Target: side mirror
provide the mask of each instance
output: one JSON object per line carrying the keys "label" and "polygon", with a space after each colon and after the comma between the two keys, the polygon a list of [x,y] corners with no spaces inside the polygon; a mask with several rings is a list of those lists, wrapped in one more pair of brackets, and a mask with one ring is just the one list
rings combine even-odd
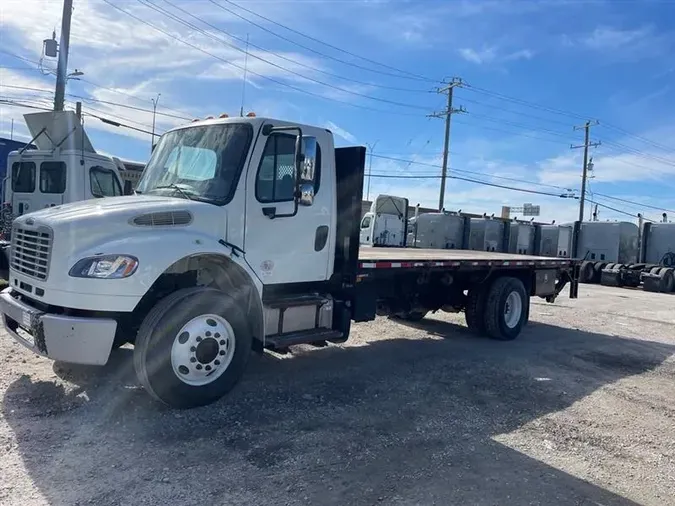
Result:
{"label": "side mirror", "polygon": [[313,204],[315,183],[316,179],[316,172],[317,152],[318,148],[316,138],[311,136],[306,136],[302,138],[302,151],[300,165],[298,173],[298,188],[299,192],[298,203],[304,206],[310,206]]}
{"label": "side mirror", "polygon": [[132,186],[132,182],[129,180],[125,180],[124,183],[124,195],[132,195],[134,192]]}

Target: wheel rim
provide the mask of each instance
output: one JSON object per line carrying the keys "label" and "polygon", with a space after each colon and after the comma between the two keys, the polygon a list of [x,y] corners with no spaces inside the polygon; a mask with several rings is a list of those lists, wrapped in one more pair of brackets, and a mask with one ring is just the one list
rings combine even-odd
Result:
{"label": "wheel rim", "polygon": [[522,316],[523,305],[521,295],[517,292],[513,291],[507,297],[504,310],[504,316],[506,327],[512,328],[516,327]]}
{"label": "wheel rim", "polygon": [[213,382],[223,374],[230,364],[234,355],[235,347],[235,338],[233,329],[227,320],[220,316],[212,314],[205,314],[194,318],[189,321],[179,330],[174,339],[171,351],[171,361],[174,374],[184,383],[194,386],[203,386]]}

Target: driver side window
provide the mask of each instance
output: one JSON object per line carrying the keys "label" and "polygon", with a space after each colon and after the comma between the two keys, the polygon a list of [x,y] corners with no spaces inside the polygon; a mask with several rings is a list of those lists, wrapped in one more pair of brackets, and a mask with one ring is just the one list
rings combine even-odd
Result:
{"label": "driver side window", "polygon": [[256,181],[256,198],[263,203],[292,201],[296,183],[294,162],[295,150],[295,136],[284,134],[272,134],[268,138],[258,171]]}
{"label": "driver side window", "polygon": [[95,166],[90,168],[90,187],[92,195],[97,198],[113,196],[122,196],[122,191],[120,185],[113,171],[102,167]]}

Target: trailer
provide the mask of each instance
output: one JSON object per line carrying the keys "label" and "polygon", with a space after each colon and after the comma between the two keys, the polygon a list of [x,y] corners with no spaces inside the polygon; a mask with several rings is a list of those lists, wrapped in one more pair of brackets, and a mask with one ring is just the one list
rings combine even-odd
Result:
{"label": "trailer", "polygon": [[603,267],[599,282],[604,285],[614,286],[638,287],[642,284],[644,291],[670,293],[675,290],[675,224],[669,223],[655,223],[647,222],[640,224],[639,248],[637,261],[628,263],[613,263]]}
{"label": "trailer", "polygon": [[498,340],[515,340],[528,321],[531,296],[553,302],[568,283],[570,298],[577,298],[579,266],[575,260],[483,251],[360,247],[362,190],[366,155],[365,147],[334,148],[332,133],[324,128],[259,117],[205,119],[163,133],[137,187],[137,194],[56,206],[16,218],[13,227],[9,287],[0,293],[0,312],[9,335],[29,349],[54,361],[101,365],[106,364],[113,349],[128,342],[134,345],[133,363],[141,385],[156,399],[177,409],[211,404],[232,389],[244,373],[251,351],[271,350],[282,353],[298,343],[319,346],[347,341],[352,322],[372,321],[378,314],[415,322],[436,311],[463,311],[470,331]]}

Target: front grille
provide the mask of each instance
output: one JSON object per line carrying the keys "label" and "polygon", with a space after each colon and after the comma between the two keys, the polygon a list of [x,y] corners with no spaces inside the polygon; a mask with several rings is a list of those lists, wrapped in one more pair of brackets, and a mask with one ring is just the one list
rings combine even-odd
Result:
{"label": "front grille", "polygon": [[17,226],[13,228],[11,240],[11,268],[25,275],[41,280],[46,280],[48,276],[50,258],[52,246],[52,230],[46,227],[39,227],[36,229],[28,229]]}

